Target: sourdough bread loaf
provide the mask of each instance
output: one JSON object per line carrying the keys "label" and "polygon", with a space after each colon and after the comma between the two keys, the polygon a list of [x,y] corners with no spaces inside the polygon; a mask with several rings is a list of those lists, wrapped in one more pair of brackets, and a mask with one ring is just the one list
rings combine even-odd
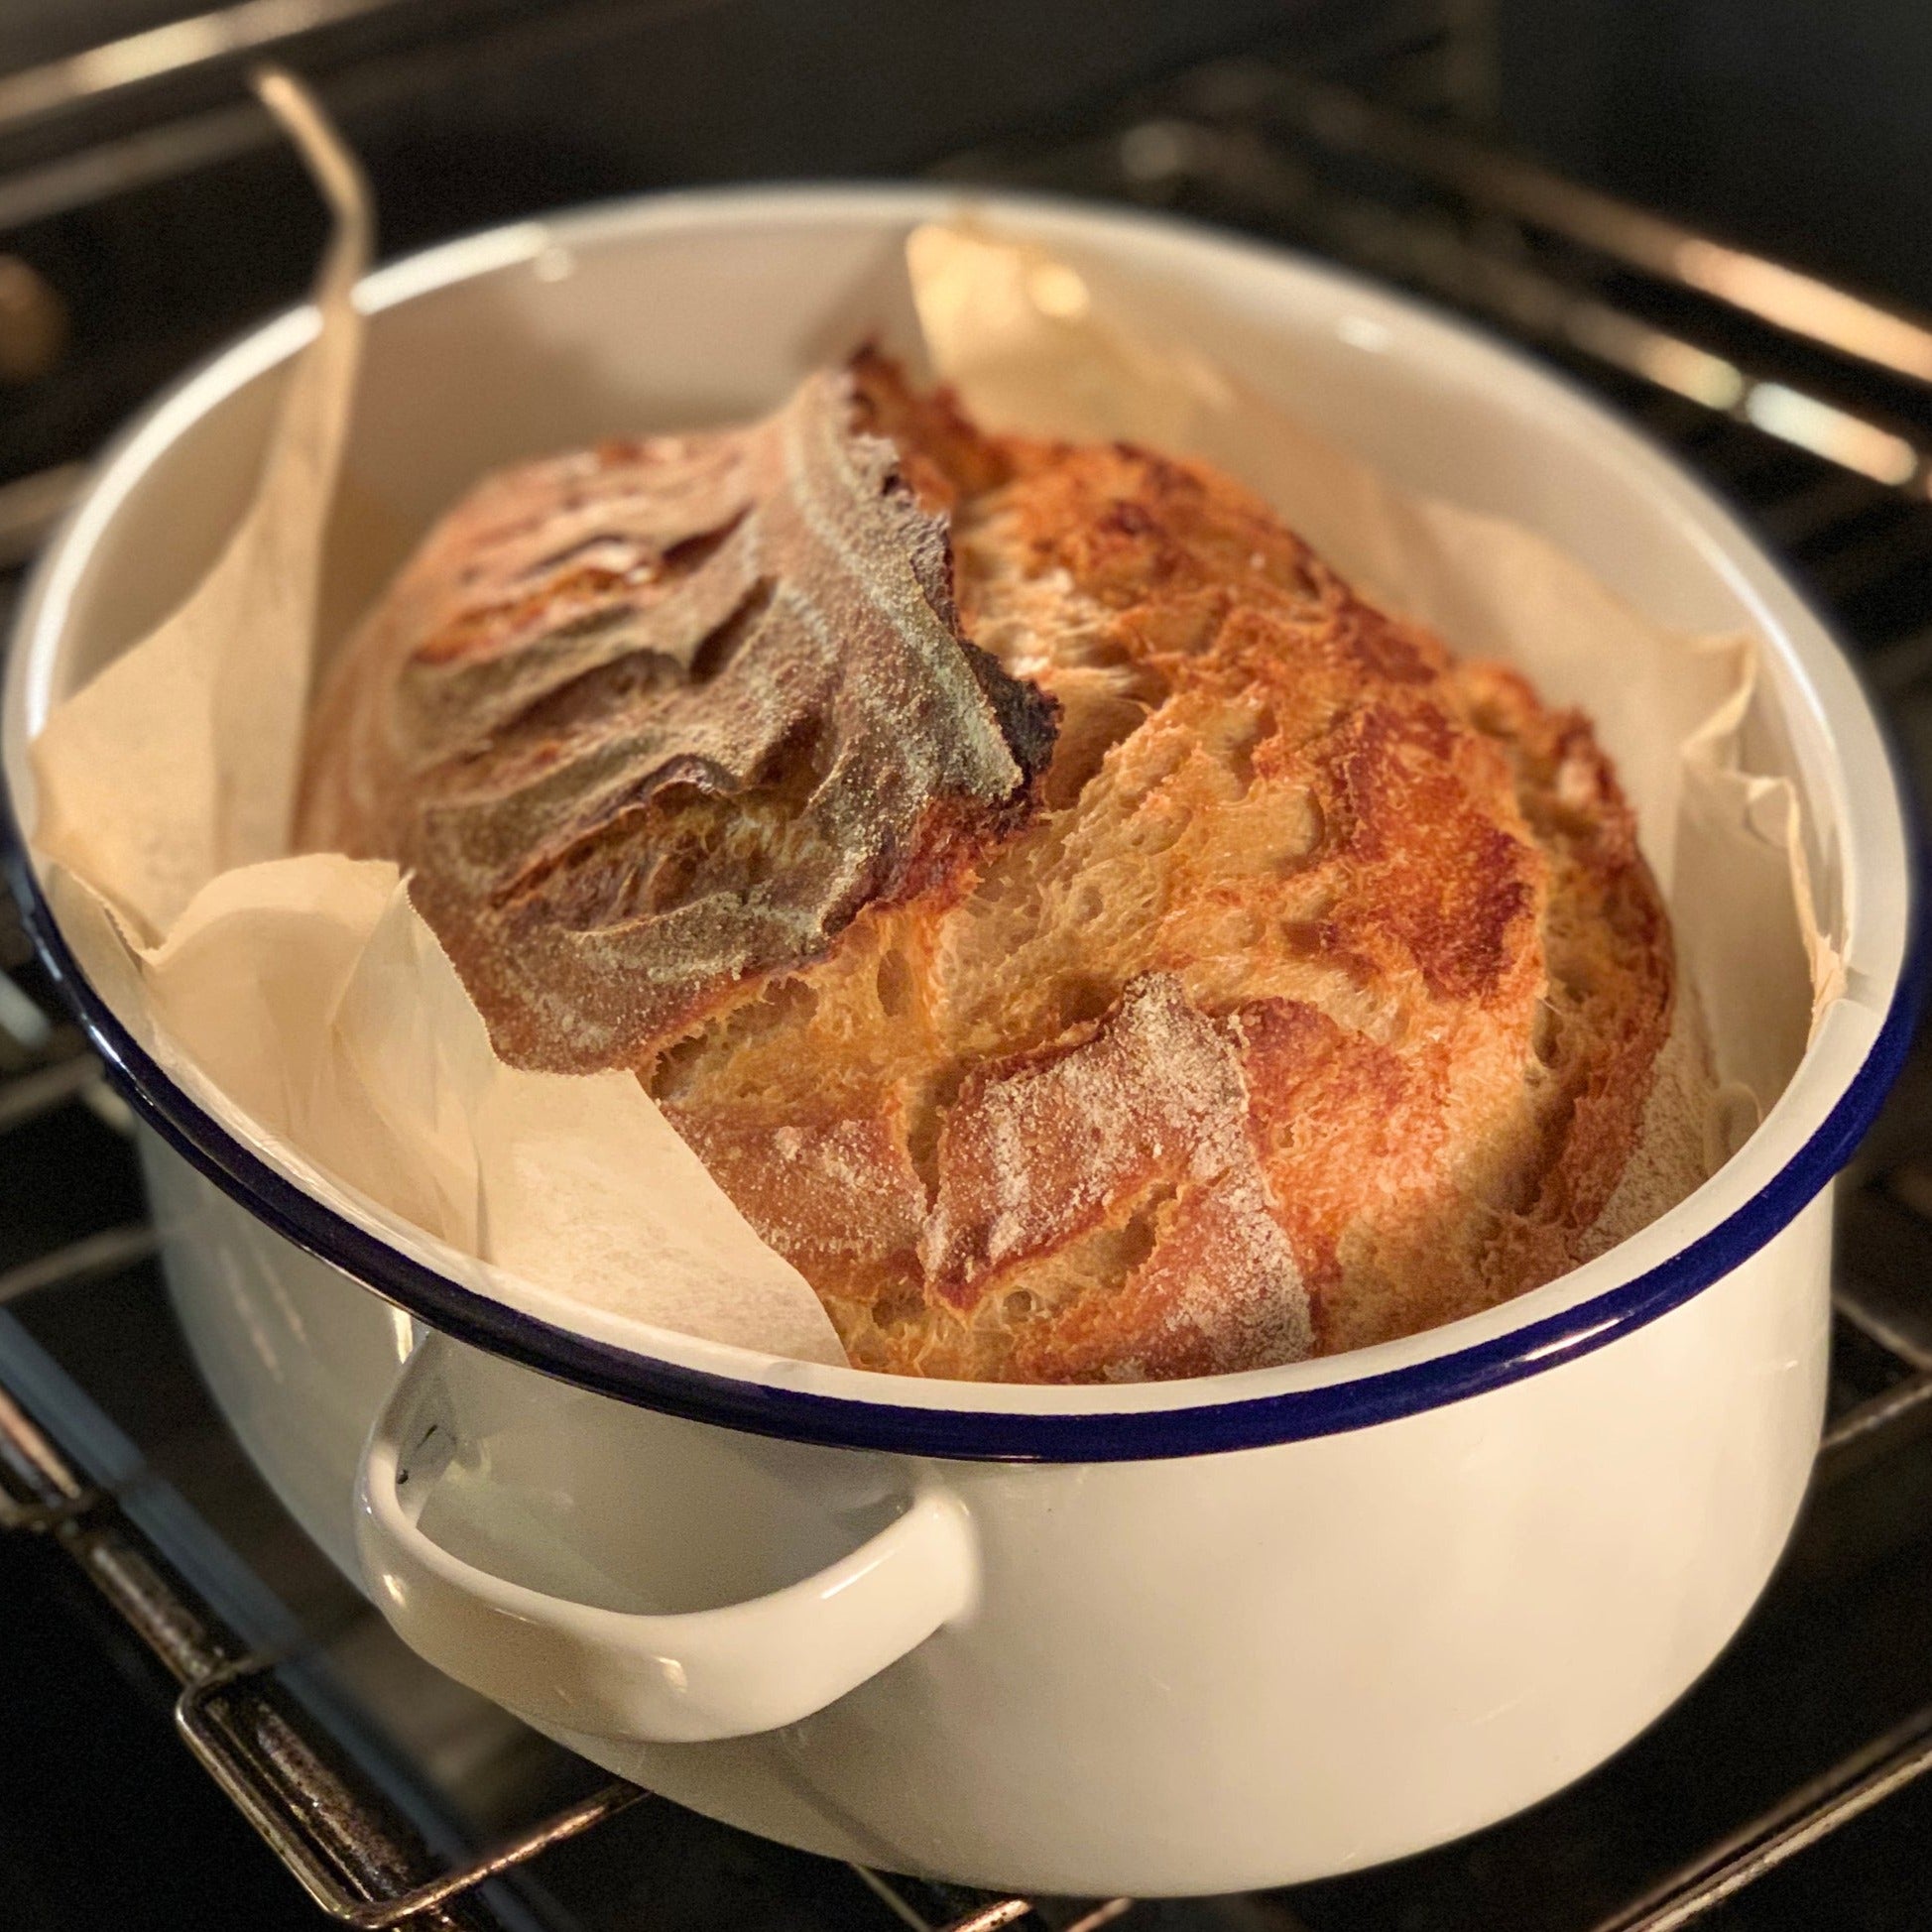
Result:
{"label": "sourdough bread loaf", "polygon": [[[778,415],[750,428],[610,444],[492,477],[439,524],[342,655],[315,709],[302,795],[305,844],[398,861],[510,1062],[556,1071],[632,1067],[748,1218],[812,1282],[856,1364],[900,1373],[1049,1382],[1175,1377],[1269,1365],[1409,1333],[1511,1297],[1587,1257],[1631,1159],[1674,1008],[1672,937],[1626,800],[1585,717],[1547,708],[1513,671],[1471,662],[1360,598],[1255,497],[1211,470],[1128,444],[1081,446],[987,434],[873,355],[809,379]],[[1692,1136],[1645,1148],[1644,1199],[1666,1206],[1703,1177]]]}

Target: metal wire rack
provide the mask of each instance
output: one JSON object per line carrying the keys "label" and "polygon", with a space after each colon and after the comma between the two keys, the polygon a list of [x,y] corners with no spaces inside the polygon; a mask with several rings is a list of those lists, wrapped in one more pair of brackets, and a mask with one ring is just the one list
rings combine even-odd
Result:
{"label": "metal wire rack", "polygon": [[[1350,261],[1498,324],[1603,390],[1738,499],[1841,618],[1914,762],[1932,758],[1932,325],[1565,183],[1484,146],[1466,131],[1482,108],[1468,47],[1482,9],[1433,10],[1313,69],[1261,60],[1217,63],[1097,116],[1078,136],[1010,143],[947,163],[947,177],[1051,186],[1184,209]],[[0,1533],[39,1537],[60,1550],[148,1648],[174,1685],[181,1737],[327,1915],[353,1927],[491,1928],[542,1921],[516,1883],[544,1853],[619,1830],[675,1829],[666,1808],[626,1784],[582,1785],[482,1849],[383,1769],[318,1651],[316,1631],[194,1553],[173,1491],[75,1392],[34,1336],[34,1310],[91,1295],[159,1297],[153,1231],[142,1218],[112,1217],[34,1240],[0,1268]],[[1932,1069],[1923,1053],[1845,1185],[1833,1412],[1817,1466],[1814,1512],[1842,1542],[1910,1456],[1932,1433]],[[1932,1771],[1932,1686],[1921,1683],[1870,1734],[1833,1740],[1824,1764],[1684,1849],[1672,1868],[1607,1898],[1579,1883],[1566,1925],[1591,1932],[1670,1932],[1710,1917]],[[1326,1888],[1193,1906],[977,1896],[875,1873],[856,1874],[880,1912],[930,1932],[1032,1925],[1081,1932],[1113,1923],[1314,1931],[1377,1922],[1423,1927],[1489,1923],[1478,1884],[1455,1913],[1430,1906],[1432,1872],[1412,1867],[1366,1895]],[[85,1111],[123,1167],[128,1119],[77,1036],[60,1023],[15,931],[0,934],[0,1178],[25,1139]],[[67,470],[11,486],[12,549],[21,553],[74,480]],[[1819,1685],[1794,1666],[1788,1695]],[[1520,1851],[1505,1827],[1494,1859]]]}

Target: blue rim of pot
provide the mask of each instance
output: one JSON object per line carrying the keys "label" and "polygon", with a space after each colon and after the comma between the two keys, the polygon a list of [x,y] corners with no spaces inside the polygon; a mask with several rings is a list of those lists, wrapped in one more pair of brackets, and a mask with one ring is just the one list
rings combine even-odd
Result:
{"label": "blue rim of pot", "polygon": [[1372,1426],[1486,1392],[1583,1356],[1667,1313],[1736,1268],[1776,1235],[1832,1180],[1872,1123],[1907,1056],[1922,1001],[1925,947],[1922,832],[1890,745],[1886,745],[1908,838],[1911,908],[1906,954],[1889,1008],[1869,1052],[1823,1122],[1775,1175],[1735,1212],[1657,1266],[1577,1305],[1481,1343],[1415,1364],[1313,1389],[1167,1409],[1050,1413],[921,1407],[830,1395],[716,1375],[584,1336],[478,1293],[413,1259],[303,1191],[216,1122],[152,1059],[81,972],[53,915],[22,836],[10,794],[0,804],[0,858],[30,938],[115,1084],[166,1142],[280,1236],[457,1340],[606,1395],[695,1421],[816,1444],[949,1459],[1064,1463],[1173,1458],[1253,1448]]}

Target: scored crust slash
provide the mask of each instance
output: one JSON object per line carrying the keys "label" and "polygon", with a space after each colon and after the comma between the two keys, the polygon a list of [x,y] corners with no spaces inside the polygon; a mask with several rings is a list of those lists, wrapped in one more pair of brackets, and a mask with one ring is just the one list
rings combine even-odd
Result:
{"label": "scored crust slash", "polygon": [[[989,435],[868,352],[749,428],[605,445],[490,478],[442,521],[350,644],[316,707],[300,828],[305,847],[397,859],[508,1061],[544,1070],[634,1068],[745,1216],[812,1283],[860,1367],[1029,1382],[1170,1377],[1268,1365],[1408,1333],[1508,1298],[1583,1260],[1630,1161],[1674,1008],[1671,934],[1628,806],[1585,717],[1546,710],[1515,672],[1453,660],[1436,638],[1364,602],[1258,499],[1214,471],[1140,448]],[[1654,1213],[1704,1177],[1691,1151],[1649,1181]]]}

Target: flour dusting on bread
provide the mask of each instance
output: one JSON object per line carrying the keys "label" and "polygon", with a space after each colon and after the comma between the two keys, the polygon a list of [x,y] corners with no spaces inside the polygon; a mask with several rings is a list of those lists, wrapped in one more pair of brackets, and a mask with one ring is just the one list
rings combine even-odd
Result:
{"label": "flour dusting on bread", "polygon": [[456,510],[355,641],[319,714],[304,799],[305,837],[356,854],[379,850],[415,871],[417,906],[451,954],[506,1060],[539,1070],[588,1072],[636,1060],[721,1006],[747,981],[821,957],[861,907],[924,890],[1026,815],[1051,740],[1051,706],[960,633],[944,522],[914,503],[893,442],[861,430],[851,378],[818,374],[769,421],[743,430],[604,447],[493,480]]}

